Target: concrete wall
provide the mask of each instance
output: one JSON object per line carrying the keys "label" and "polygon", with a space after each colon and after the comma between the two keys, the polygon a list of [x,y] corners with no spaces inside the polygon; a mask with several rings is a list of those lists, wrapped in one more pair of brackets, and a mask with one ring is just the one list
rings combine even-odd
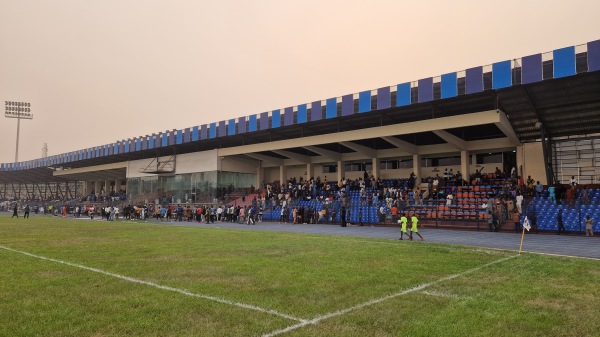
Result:
{"label": "concrete wall", "polygon": [[535,181],[539,181],[545,185],[547,184],[546,175],[544,164],[543,151],[541,142],[536,142],[534,143],[527,143],[523,144],[522,149],[518,152],[522,157],[524,169],[524,180],[526,180],[528,176],[531,176]]}
{"label": "concrete wall", "polygon": [[256,174],[260,164],[259,160],[255,160],[248,158],[248,159],[236,157],[226,157],[220,160],[220,171],[232,172],[245,173]]}

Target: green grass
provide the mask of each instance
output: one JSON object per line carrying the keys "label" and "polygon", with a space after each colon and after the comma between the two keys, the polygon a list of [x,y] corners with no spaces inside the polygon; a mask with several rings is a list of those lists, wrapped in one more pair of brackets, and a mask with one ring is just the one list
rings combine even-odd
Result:
{"label": "green grass", "polygon": [[[195,228],[119,222],[85,221],[47,217],[14,220],[0,215],[0,244],[5,247],[187,291],[260,307],[308,320],[488,264],[515,255],[511,252],[417,242],[209,228]],[[283,335],[289,336],[600,336],[600,286],[600,261],[524,254],[430,286],[424,292],[416,291],[310,324]],[[299,323],[283,317],[168,291],[79,268],[0,249],[0,336],[259,336]]]}

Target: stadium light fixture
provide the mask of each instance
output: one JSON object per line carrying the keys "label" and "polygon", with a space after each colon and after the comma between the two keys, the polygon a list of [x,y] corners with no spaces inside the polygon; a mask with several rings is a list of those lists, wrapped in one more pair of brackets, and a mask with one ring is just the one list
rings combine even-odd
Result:
{"label": "stadium light fixture", "polygon": [[18,120],[17,125],[16,147],[15,156],[15,162],[18,162],[19,136],[20,130],[20,119],[33,119],[33,115],[31,112],[31,103],[27,102],[5,101],[5,118],[15,118]]}

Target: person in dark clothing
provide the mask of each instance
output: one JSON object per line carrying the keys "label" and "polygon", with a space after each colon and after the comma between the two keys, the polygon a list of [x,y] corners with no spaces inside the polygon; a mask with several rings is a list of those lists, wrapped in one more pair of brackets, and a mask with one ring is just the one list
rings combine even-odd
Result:
{"label": "person in dark clothing", "polygon": [[15,205],[13,209],[13,215],[10,217],[12,218],[16,216],[17,218],[19,217],[18,214],[18,208],[16,204]]}
{"label": "person in dark clothing", "polygon": [[346,207],[343,205],[341,208],[341,227],[347,227],[346,216]]}
{"label": "person in dark clothing", "polygon": [[558,228],[557,235],[560,235],[562,231],[563,232],[566,232],[566,229],[563,222],[563,211],[564,210],[560,209],[557,215],[557,224]]}
{"label": "person in dark clothing", "polygon": [[23,218],[29,218],[30,210],[29,205],[26,205],[26,206],[24,210],[24,214]]}

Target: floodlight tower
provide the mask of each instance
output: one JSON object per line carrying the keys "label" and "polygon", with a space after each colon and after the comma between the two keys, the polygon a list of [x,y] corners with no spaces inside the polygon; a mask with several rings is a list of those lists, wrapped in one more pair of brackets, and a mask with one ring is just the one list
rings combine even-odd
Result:
{"label": "floodlight tower", "polygon": [[15,155],[15,162],[18,162],[19,134],[20,130],[20,119],[33,119],[33,115],[31,112],[31,103],[25,102],[5,101],[5,117],[10,118],[17,118],[18,122],[17,123],[16,150]]}

